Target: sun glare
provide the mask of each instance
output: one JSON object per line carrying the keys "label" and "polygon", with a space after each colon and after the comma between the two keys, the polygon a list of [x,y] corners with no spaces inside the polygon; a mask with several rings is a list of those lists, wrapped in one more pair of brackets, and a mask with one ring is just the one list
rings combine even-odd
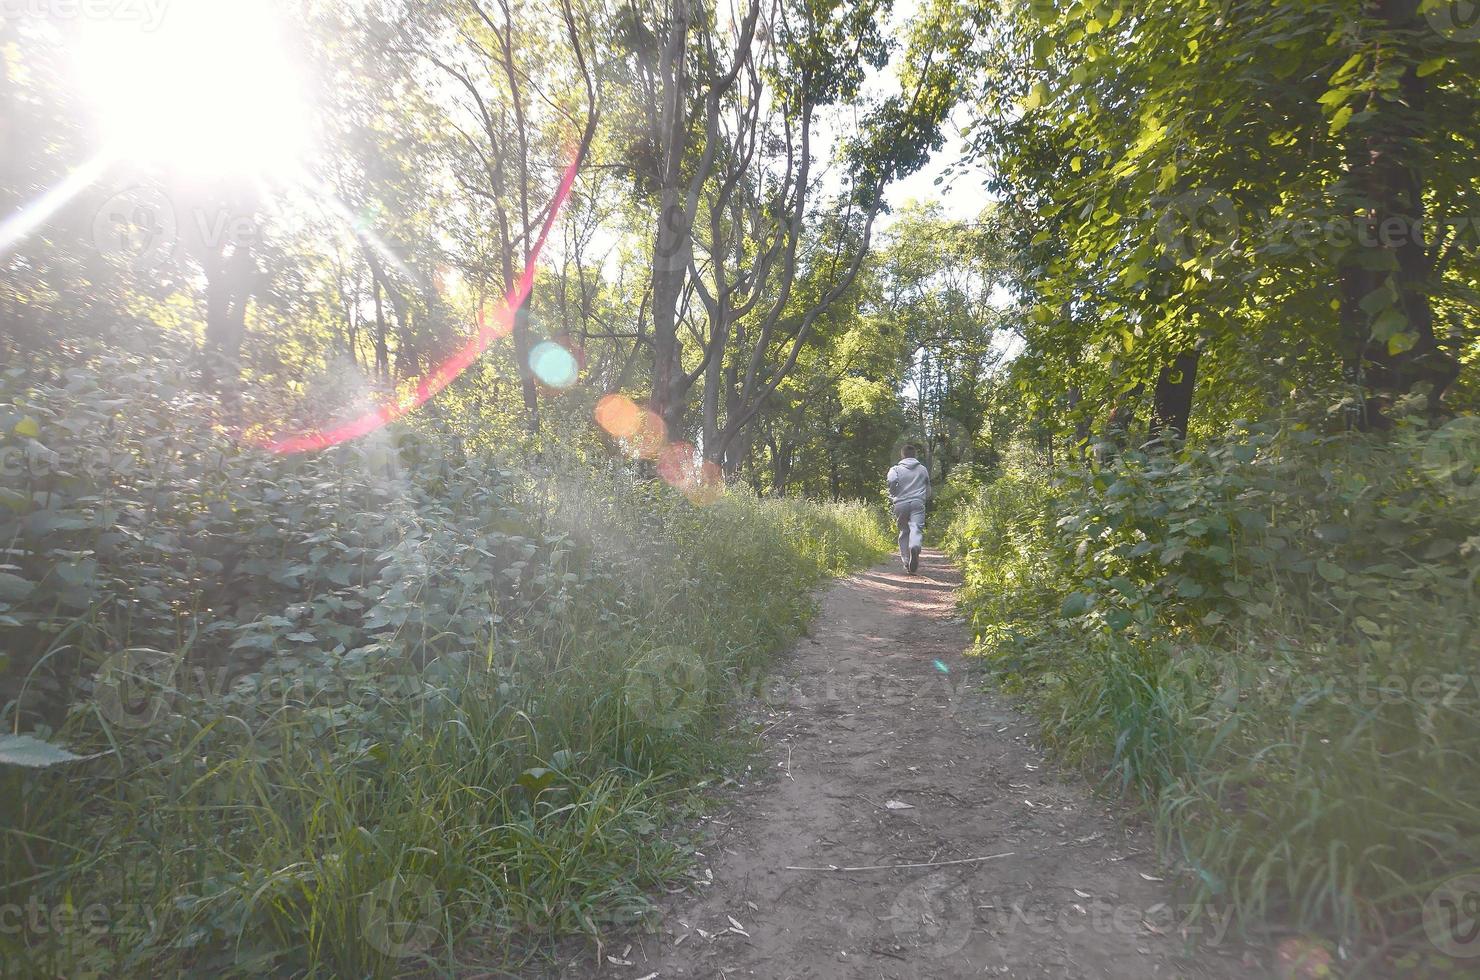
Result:
{"label": "sun glare", "polygon": [[77,50],[77,67],[86,97],[94,107],[110,154],[122,159],[163,166],[189,176],[280,176],[294,169],[307,149],[311,129],[301,75],[269,4],[258,0],[174,0],[152,30],[130,21],[100,20],[91,23]]}

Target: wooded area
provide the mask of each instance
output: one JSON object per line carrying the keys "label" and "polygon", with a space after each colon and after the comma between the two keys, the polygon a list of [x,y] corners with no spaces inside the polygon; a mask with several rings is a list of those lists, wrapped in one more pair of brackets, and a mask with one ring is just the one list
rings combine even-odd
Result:
{"label": "wooded area", "polygon": [[[1480,870],[1480,687],[1475,680],[1480,509],[1480,28],[1469,0],[920,0],[550,0],[311,0],[229,5],[208,0],[0,3],[0,904],[106,905],[110,930],[0,933],[0,954],[17,975],[372,975],[532,968],[561,937],[603,938],[640,922],[692,852],[670,833],[697,784],[713,777],[735,691],[806,625],[812,587],[888,551],[882,476],[907,441],[918,442],[938,488],[930,530],[961,564],[981,675],[1035,707],[1054,750],[1148,812],[1196,902],[1231,902],[1249,936],[1293,936],[1344,975],[1459,973],[1463,957],[1424,945],[1424,901],[1455,875]],[[434,891],[441,914],[414,942],[369,940],[361,906],[388,887],[392,902]],[[683,709],[654,713],[632,683],[651,676]]]}

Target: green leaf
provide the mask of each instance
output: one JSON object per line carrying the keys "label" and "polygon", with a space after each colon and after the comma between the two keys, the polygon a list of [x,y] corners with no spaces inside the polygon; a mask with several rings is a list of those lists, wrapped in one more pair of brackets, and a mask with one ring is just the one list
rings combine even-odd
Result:
{"label": "green leaf", "polygon": [[516,785],[523,789],[531,799],[536,798],[548,788],[557,779],[557,773],[548,768],[540,767],[534,767],[525,770],[516,780]]}
{"label": "green leaf", "polygon": [[32,594],[36,588],[35,584],[17,575],[6,572],[0,572],[0,601],[11,602],[16,602],[24,600]]}
{"label": "green leaf", "polygon": [[1416,75],[1421,78],[1430,76],[1436,73],[1446,66],[1448,60],[1446,56],[1439,56],[1422,62],[1416,69]]}
{"label": "green leaf", "polygon": [[1345,106],[1337,112],[1333,118],[1329,128],[1329,134],[1335,135],[1343,131],[1348,126],[1356,111],[1350,106]]}
{"label": "green leaf", "polygon": [[1396,356],[1414,348],[1416,344],[1416,339],[1413,335],[1399,332],[1392,335],[1388,338],[1387,345],[1389,356]]}
{"label": "green leaf", "polygon": [[8,488],[0,487],[0,504],[13,511],[24,512],[29,510],[32,502],[29,496]]}
{"label": "green leaf", "polygon": [[1346,571],[1340,566],[1323,559],[1317,561],[1316,568],[1321,577],[1327,581],[1333,583],[1344,581],[1347,576]]}
{"label": "green leaf", "polygon": [[1360,309],[1373,316],[1394,306],[1398,299],[1390,281],[1385,283],[1365,295],[1359,302]]}
{"label": "green leaf", "polygon": [[1386,310],[1375,320],[1372,330],[1373,336],[1379,339],[1386,339],[1403,332],[1409,323],[1408,317],[1398,308],[1394,307]]}
{"label": "green leaf", "polygon": [[1333,82],[1348,77],[1363,63],[1365,56],[1364,51],[1360,51],[1350,56],[1346,62],[1338,69],[1332,77]]}
{"label": "green leaf", "polygon": [[43,768],[70,762],[84,760],[95,756],[79,756],[67,750],[27,735],[0,735],[0,764],[16,765],[31,768]]}
{"label": "green leaf", "polygon": [[16,435],[29,438],[39,438],[40,434],[40,430],[39,425],[33,417],[25,416],[14,426],[13,431]]}
{"label": "green leaf", "polygon": [[1319,103],[1329,108],[1342,104],[1352,93],[1354,89],[1347,87],[1338,87],[1328,91],[1319,99]]}
{"label": "green leaf", "polygon": [[1089,610],[1092,602],[1092,597],[1086,593],[1077,592],[1070,594],[1064,601],[1060,610],[1062,618],[1075,618],[1082,615]]}

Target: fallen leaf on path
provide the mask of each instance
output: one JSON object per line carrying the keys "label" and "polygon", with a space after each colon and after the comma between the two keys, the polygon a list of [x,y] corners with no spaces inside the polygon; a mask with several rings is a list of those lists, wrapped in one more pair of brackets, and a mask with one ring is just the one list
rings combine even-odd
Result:
{"label": "fallen leaf on path", "polygon": [[914,809],[914,806],[898,800],[890,800],[885,803],[885,808],[891,810],[901,810]]}
{"label": "fallen leaf on path", "polygon": [[726,916],[733,929],[744,932],[744,927],[739,921],[732,916]]}
{"label": "fallen leaf on path", "polygon": [[1083,899],[1090,899],[1092,895],[1077,888],[1072,889],[1077,896]]}
{"label": "fallen leaf on path", "polygon": [[606,958],[609,963],[620,966],[630,966],[634,965],[631,961],[625,960],[609,954]]}
{"label": "fallen leaf on path", "polygon": [[1147,881],[1157,882],[1161,882],[1165,880],[1164,878],[1150,875],[1140,871],[1140,876]]}

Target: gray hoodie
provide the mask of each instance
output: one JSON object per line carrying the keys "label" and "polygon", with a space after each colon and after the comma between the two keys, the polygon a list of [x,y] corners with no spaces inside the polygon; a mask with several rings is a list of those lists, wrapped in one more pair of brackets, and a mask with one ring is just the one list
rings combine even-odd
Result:
{"label": "gray hoodie", "polygon": [[926,502],[931,495],[931,486],[929,469],[917,459],[910,457],[902,460],[891,469],[888,474],[887,483],[893,504],[898,505],[905,502]]}

